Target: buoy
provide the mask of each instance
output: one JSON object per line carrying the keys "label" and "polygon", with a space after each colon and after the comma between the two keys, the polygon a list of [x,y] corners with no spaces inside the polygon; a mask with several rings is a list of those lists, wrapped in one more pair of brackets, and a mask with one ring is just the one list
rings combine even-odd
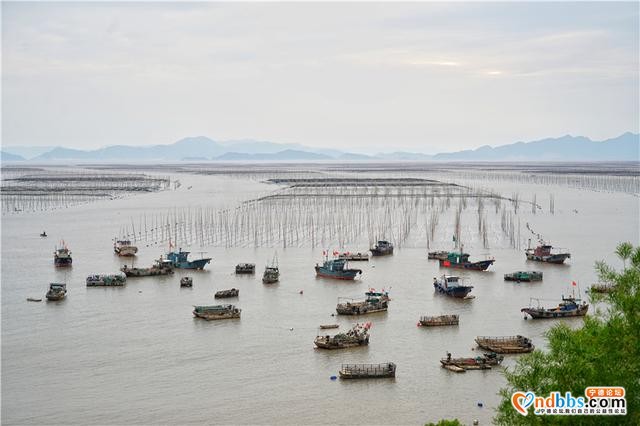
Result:
{"label": "buoy", "polygon": [[480,400],[477,404],[478,407],[483,407],[483,404]]}
{"label": "buoy", "polygon": [[292,331],[295,329],[292,327],[288,330]]}
{"label": "buoy", "polygon": [[300,294],[302,295],[303,294],[303,290],[300,290],[299,293]]}
{"label": "buoy", "polygon": [[337,378],[338,377],[334,375],[329,378],[332,380],[336,380]]}

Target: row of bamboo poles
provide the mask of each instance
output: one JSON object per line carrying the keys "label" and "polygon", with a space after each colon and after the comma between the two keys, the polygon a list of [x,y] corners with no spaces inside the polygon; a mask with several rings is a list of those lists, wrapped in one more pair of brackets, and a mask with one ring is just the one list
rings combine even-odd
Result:
{"label": "row of bamboo poles", "polygon": [[469,243],[487,248],[493,245],[520,248],[520,224],[517,209],[522,202],[517,194],[507,199],[491,192],[455,186],[426,185],[414,187],[337,187],[287,188],[267,196],[247,201],[233,208],[193,207],[175,208],[165,213],[143,214],[121,228],[122,236],[144,246],[167,245],[171,239],[176,246],[267,247],[329,247],[364,250],[381,238],[392,242],[397,246],[423,246],[430,247],[444,244],[457,246]]}

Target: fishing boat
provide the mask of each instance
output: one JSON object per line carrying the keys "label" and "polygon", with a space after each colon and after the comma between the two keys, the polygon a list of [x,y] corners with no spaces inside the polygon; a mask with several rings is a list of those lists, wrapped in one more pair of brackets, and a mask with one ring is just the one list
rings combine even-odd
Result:
{"label": "fishing boat", "polygon": [[86,287],[111,286],[124,286],[126,283],[126,275],[116,274],[96,274],[86,277]]}
{"label": "fishing boat", "polygon": [[193,285],[193,280],[191,277],[185,276],[180,279],[180,286],[183,287],[192,287]]}
{"label": "fishing boat", "polygon": [[231,288],[233,289],[221,290],[215,293],[214,297],[217,298],[225,298],[238,297],[239,293],[239,289]]}
{"label": "fishing boat", "polygon": [[277,266],[276,267],[270,266],[266,266],[264,271],[262,280],[264,284],[270,284],[275,283],[279,281],[279,270]]}
{"label": "fishing boat", "polygon": [[533,319],[540,319],[561,318],[568,317],[583,316],[587,313],[589,306],[586,302],[582,301],[573,297],[566,297],[562,296],[562,300],[556,307],[550,308],[546,308],[539,306],[539,300],[537,307],[532,307],[522,308],[521,311],[528,315]]}
{"label": "fishing boat", "polygon": [[114,244],[114,252],[119,256],[126,257],[135,256],[138,251],[138,249],[136,246],[132,245],[130,240],[123,239],[121,240],[117,240]]}
{"label": "fishing boat", "polygon": [[56,247],[54,254],[54,265],[57,267],[64,267],[72,265],[72,259],[71,252],[66,245],[66,244],[63,240],[60,247]]}
{"label": "fishing boat", "polygon": [[518,272],[509,273],[504,275],[504,280],[507,281],[526,282],[541,281],[543,278],[543,273],[538,271],[516,271]]}
{"label": "fishing boat", "polygon": [[447,251],[430,251],[432,252],[428,252],[428,259],[435,260],[445,260],[448,258],[449,252]]}
{"label": "fishing boat", "polygon": [[459,371],[456,369],[447,368],[451,365],[463,370],[482,370],[491,369],[491,366],[495,366],[500,364],[503,361],[504,357],[495,353],[484,354],[474,357],[470,357],[452,358],[451,353],[447,352],[447,357],[440,360],[441,366],[449,369],[453,371]]}
{"label": "fishing boat", "polygon": [[421,316],[418,324],[421,326],[438,326],[459,325],[459,315],[453,314],[446,314],[448,315],[430,316]]}
{"label": "fishing boat", "polygon": [[271,265],[266,265],[263,275],[262,282],[265,284],[271,284],[275,283],[279,281],[279,271],[277,257],[277,252],[273,257]]}
{"label": "fishing boat", "polygon": [[354,280],[357,275],[362,274],[362,270],[358,269],[348,268],[348,263],[346,260],[338,259],[334,259],[330,260],[326,258],[322,265],[316,264],[315,267],[316,275],[320,277],[344,280]]}
{"label": "fishing boat", "polygon": [[610,293],[614,291],[615,289],[615,285],[613,284],[594,284],[590,287],[589,291],[595,293]]}
{"label": "fishing boat", "polygon": [[394,250],[393,244],[389,242],[384,240],[380,240],[370,249],[372,256],[379,256],[392,255]]}
{"label": "fishing boat", "polygon": [[463,285],[461,277],[446,275],[444,275],[440,278],[434,278],[433,283],[435,290],[446,295],[458,298],[464,298],[470,293],[474,286]]}
{"label": "fishing boat", "polygon": [[328,335],[322,336],[317,336],[314,341],[315,347],[322,349],[340,349],[368,345],[369,341],[369,330],[371,326],[370,322],[363,324],[357,324],[345,333],[339,333],[332,336]]}
{"label": "fishing boat", "polygon": [[346,252],[338,255],[338,259],[342,260],[351,261],[369,261],[369,257],[368,253],[362,253],[360,252],[356,253]]}
{"label": "fishing boat", "polygon": [[184,250],[183,252],[181,248],[176,251],[172,251],[167,254],[167,259],[172,263],[174,268],[181,269],[190,269],[203,270],[206,265],[209,264],[212,258],[202,258],[194,260],[188,260],[189,252]]}
{"label": "fishing boat", "polygon": [[531,241],[529,238],[529,247],[525,251],[526,256],[527,260],[557,264],[563,264],[565,260],[571,258],[571,254],[569,253],[554,252],[554,248],[548,244],[542,244],[538,246],[534,249],[530,247]]}
{"label": "fishing boat", "polygon": [[479,347],[485,350],[497,353],[504,354],[523,353],[532,352],[535,348],[530,339],[520,335],[514,336],[477,336],[475,341]]}
{"label": "fishing boat", "polygon": [[391,378],[395,377],[396,369],[396,364],[391,362],[379,364],[342,364],[339,374],[341,379],[355,379],[378,378]]}
{"label": "fishing boat", "polygon": [[238,274],[254,274],[255,272],[255,264],[251,263],[241,263],[236,265],[235,269],[235,273]]}
{"label": "fishing boat", "polygon": [[359,315],[377,312],[388,311],[388,303],[390,300],[388,293],[383,290],[382,292],[377,292],[373,289],[371,289],[365,293],[366,300],[355,301],[349,297],[347,301],[343,301],[348,298],[339,298],[336,311],[339,315]]}
{"label": "fishing boat", "polygon": [[490,266],[494,264],[495,259],[487,259],[479,261],[473,262],[469,261],[470,254],[462,252],[448,252],[446,259],[440,259],[439,262],[440,267],[452,268],[483,271],[487,270]]}
{"label": "fishing boat", "polygon": [[318,328],[322,329],[332,329],[339,328],[339,325],[337,324],[326,324],[318,326],[320,327]]}
{"label": "fishing boat", "polygon": [[46,294],[46,299],[50,301],[57,301],[61,300],[65,298],[67,293],[66,284],[62,283],[50,283],[48,292]]}
{"label": "fishing boat", "polygon": [[216,305],[214,306],[194,306],[193,315],[198,318],[201,318],[207,320],[216,320],[236,318],[240,318],[241,313],[241,309],[236,308],[234,305]]}
{"label": "fishing boat", "polygon": [[128,277],[140,277],[151,276],[166,275],[173,274],[174,272],[173,262],[163,259],[161,256],[151,267],[145,268],[129,267],[125,264],[120,270],[122,272]]}

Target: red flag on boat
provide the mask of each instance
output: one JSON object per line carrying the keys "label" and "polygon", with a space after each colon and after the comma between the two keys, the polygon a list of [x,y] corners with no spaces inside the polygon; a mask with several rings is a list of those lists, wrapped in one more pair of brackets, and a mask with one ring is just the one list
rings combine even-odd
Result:
{"label": "red flag on boat", "polygon": [[339,253],[339,252],[334,250],[333,252],[333,256],[337,256]]}
{"label": "red flag on boat", "polygon": [[577,286],[577,283],[574,281],[572,281],[572,286]]}
{"label": "red flag on boat", "polygon": [[443,260],[443,266],[448,267],[452,266],[451,265],[449,260],[445,260],[444,262]]}

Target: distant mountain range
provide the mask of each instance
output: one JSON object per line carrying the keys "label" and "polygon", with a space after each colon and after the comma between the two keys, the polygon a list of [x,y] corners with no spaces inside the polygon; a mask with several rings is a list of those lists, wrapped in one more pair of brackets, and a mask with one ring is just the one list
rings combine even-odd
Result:
{"label": "distant mountain range", "polygon": [[[640,135],[628,132],[614,138],[596,142],[586,137],[568,135],[558,138],[552,138],[529,142],[520,142],[496,147],[484,146],[477,149],[431,155],[408,152],[381,153],[373,155],[351,153],[338,150],[313,148],[298,144],[281,144],[267,141],[241,140],[221,142],[202,136],[185,138],[168,145],[138,146],[115,145],[95,150],[81,150],[58,147],[52,148],[43,152],[36,147],[4,147],[2,153],[2,162],[26,161],[37,162],[61,162],[80,161],[84,162],[191,161],[382,161],[620,161],[631,160],[640,161]],[[38,152],[33,156],[27,155]]]}
{"label": "distant mountain range", "polygon": [[0,151],[0,161],[5,162],[21,161],[25,161],[25,158],[19,155],[9,153],[4,151]]}

